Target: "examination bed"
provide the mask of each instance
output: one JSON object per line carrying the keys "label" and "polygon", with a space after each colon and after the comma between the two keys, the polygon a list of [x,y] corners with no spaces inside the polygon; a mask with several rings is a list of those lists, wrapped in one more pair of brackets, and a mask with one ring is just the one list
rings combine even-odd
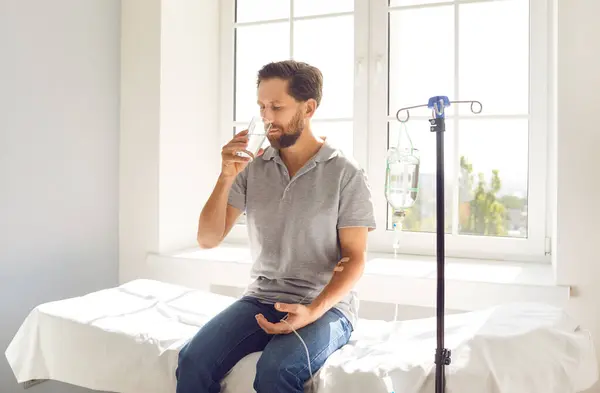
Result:
{"label": "examination bed", "polygon": [[[126,393],[175,393],[175,371],[179,350],[203,324],[232,302],[234,298],[151,280],[142,279],[79,297],[42,304],[30,312],[6,350],[6,356],[18,382],[49,379],[103,391]],[[598,377],[597,360],[590,334],[561,309],[545,304],[517,303],[471,312],[446,316],[445,344],[452,352],[452,363],[446,367],[448,393],[562,393],[583,391],[595,383]],[[350,393],[354,392],[387,393],[433,392],[435,367],[433,363],[436,345],[435,318],[390,322],[360,319],[349,343],[332,355],[315,377],[318,393]],[[223,393],[251,393],[256,362],[260,353],[253,353],[241,360],[222,381]]]}

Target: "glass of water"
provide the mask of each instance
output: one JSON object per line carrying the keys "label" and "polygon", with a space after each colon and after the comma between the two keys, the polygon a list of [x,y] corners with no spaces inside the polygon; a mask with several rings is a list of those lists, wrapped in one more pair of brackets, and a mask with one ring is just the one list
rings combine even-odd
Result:
{"label": "glass of water", "polygon": [[246,157],[253,159],[256,157],[260,149],[265,143],[267,135],[272,125],[272,123],[268,120],[258,116],[252,117],[252,119],[248,127],[248,145],[246,150],[252,154],[251,158],[246,152],[239,152],[240,156]]}

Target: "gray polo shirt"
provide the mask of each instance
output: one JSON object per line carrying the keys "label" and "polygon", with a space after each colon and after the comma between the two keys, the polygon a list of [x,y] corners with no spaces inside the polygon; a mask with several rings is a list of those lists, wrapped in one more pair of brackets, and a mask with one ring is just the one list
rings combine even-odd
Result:
{"label": "gray polo shirt", "polygon": [[[370,188],[365,174],[355,161],[325,142],[317,154],[311,158],[291,180],[277,149],[269,147],[261,157],[253,161],[237,176],[229,195],[229,204],[247,213],[247,226],[253,263],[251,274],[253,281],[245,291],[245,295],[253,296],[267,303],[281,302],[309,304],[331,280],[334,268],[341,257],[338,233],[339,228],[360,226],[375,229],[374,212]],[[336,307],[355,325],[359,305],[356,293],[353,289]]]}

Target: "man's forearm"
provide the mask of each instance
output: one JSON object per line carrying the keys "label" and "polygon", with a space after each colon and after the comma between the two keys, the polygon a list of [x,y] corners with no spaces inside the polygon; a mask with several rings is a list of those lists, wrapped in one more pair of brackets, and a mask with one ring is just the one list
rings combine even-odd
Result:
{"label": "man's forearm", "polygon": [[226,216],[228,197],[229,193],[235,178],[220,176],[211,195],[205,205],[200,215],[198,227],[198,241],[201,246],[210,247],[216,246],[222,240],[226,226]]}
{"label": "man's forearm", "polygon": [[365,259],[365,253],[349,256],[349,260],[343,264],[343,271],[334,273],[333,277],[323,290],[314,300],[310,306],[317,314],[320,317],[339,302],[350,292],[361,277],[364,271]]}

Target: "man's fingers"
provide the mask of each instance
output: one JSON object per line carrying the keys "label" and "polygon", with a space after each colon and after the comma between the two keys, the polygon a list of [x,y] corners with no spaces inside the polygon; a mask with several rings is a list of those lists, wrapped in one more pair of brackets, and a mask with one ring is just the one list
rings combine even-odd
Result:
{"label": "man's fingers", "polygon": [[237,137],[235,138],[223,146],[226,148],[235,145],[244,145],[248,143],[249,141],[248,137]]}
{"label": "man's fingers", "polygon": [[246,162],[250,160],[248,157],[244,157],[237,154],[237,153],[242,152],[243,152],[249,156],[249,157],[253,157],[253,154],[249,151],[243,148],[240,148],[236,149],[229,149],[222,152],[222,158],[228,161],[233,160],[243,159],[242,163],[243,162]]}
{"label": "man's fingers", "polygon": [[223,161],[228,164],[231,163],[247,163],[251,161],[251,159],[250,158],[238,156],[234,154],[232,154],[225,157],[223,157]]}
{"label": "man's fingers", "polygon": [[244,142],[240,144],[236,144],[230,145],[225,146],[222,150],[222,153],[235,153],[239,151],[245,151],[249,153],[249,152],[250,151],[246,150],[247,146]]}
{"label": "man's fingers", "polygon": [[227,163],[241,163],[241,164],[250,162],[250,158],[240,157],[236,159],[233,159],[227,160]]}
{"label": "man's fingers", "polygon": [[267,320],[262,314],[257,314],[256,317],[257,321],[262,328],[266,331],[270,333],[275,333],[273,332],[277,330],[276,324],[273,323]]}
{"label": "man's fingers", "polygon": [[297,313],[300,306],[301,305],[295,304],[275,303],[275,308],[279,311],[291,313]]}
{"label": "man's fingers", "polygon": [[249,141],[249,137],[246,135],[237,135],[231,140],[226,144],[222,147],[225,149],[234,146],[240,145],[245,146]]}
{"label": "man's fingers", "polygon": [[272,324],[266,320],[266,318],[260,314],[255,316],[257,317],[256,318],[257,322],[259,325],[266,333],[271,334],[271,326]]}
{"label": "man's fingers", "polygon": [[222,152],[231,152],[246,149],[247,147],[247,142],[241,141],[240,142],[236,142],[230,143],[226,145],[222,148]]}
{"label": "man's fingers", "polygon": [[259,325],[266,333],[271,334],[285,334],[291,332],[291,330],[284,322],[274,323],[269,322],[262,314],[257,314],[256,319]]}

